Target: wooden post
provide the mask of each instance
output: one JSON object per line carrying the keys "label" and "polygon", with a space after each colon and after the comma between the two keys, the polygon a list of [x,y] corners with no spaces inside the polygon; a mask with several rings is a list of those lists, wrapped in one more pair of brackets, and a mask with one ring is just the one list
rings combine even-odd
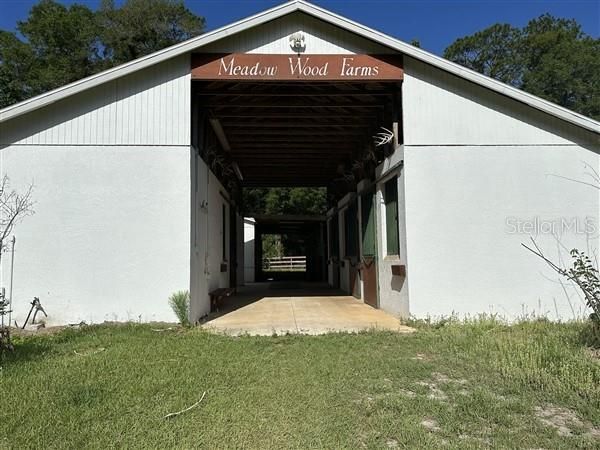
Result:
{"label": "wooden post", "polygon": [[402,115],[402,102],[401,93],[398,89],[394,91],[393,100],[392,110],[393,118],[393,133],[394,131],[393,148],[394,150],[403,143]]}

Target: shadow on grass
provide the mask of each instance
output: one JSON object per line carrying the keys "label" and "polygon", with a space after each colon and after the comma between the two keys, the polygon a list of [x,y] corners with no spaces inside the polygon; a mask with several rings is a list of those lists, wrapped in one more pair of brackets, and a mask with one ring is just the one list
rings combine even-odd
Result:
{"label": "shadow on grass", "polygon": [[0,357],[0,362],[4,364],[27,362],[42,359],[52,354],[56,354],[60,353],[58,346],[73,341],[81,334],[81,330],[63,329],[54,334],[20,335],[18,333],[12,333],[11,341],[14,348],[14,351],[4,351]]}
{"label": "shadow on grass", "polygon": [[48,354],[53,352],[52,345],[39,340],[33,340],[29,339],[25,340],[18,338],[13,341],[14,351],[4,351],[0,356],[0,363],[7,364],[31,361],[40,359],[47,356]]}
{"label": "shadow on grass", "polygon": [[596,349],[600,349],[600,322],[589,320],[585,324],[580,333],[579,338],[582,345]]}

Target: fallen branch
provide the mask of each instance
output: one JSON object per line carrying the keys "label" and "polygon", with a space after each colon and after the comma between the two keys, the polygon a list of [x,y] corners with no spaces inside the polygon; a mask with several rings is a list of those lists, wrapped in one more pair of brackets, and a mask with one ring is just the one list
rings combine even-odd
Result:
{"label": "fallen branch", "polygon": [[173,330],[173,327],[167,327],[169,328],[157,329],[151,329],[151,331],[156,332],[160,332],[169,331]]}
{"label": "fallen branch", "polygon": [[74,351],[74,354],[78,356],[88,356],[99,353],[105,351],[105,348],[96,349],[98,350],[82,353],[80,353],[76,351]]}
{"label": "fallen branch", "polygon": [[174,413],[170,413],[163,417],[163,419],[167,419],[172,418],[191,410],[199,405],[203,400],[206,394],[206,391],[204,391],[199,401],[187,408],[183,410]]}

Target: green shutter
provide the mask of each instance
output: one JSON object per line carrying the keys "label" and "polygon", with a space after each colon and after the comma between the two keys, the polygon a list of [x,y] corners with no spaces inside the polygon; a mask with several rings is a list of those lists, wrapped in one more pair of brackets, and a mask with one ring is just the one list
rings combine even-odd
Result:
{"label": "green shutter", "polygon": [[384,193],[385,199],[386,231],[386,247],[388,255],[399,255],[399,238],[398,215],[398,193],[397,176],[385,183]]}
{"label": "green shutter", "polygon": [[345,240],[346,248],[345,257],[353,257],[357,256],[358,238],[357,209],[356,201],[353,201],[348,207],[345,211],[344,215],[345,229],[346,233]]}
{"label": "green shutter", "polygon": [[376,231],[374,205],[374,190],[369,190],[361,196],[361,211],[362,233],[362,256],[376,256]]}

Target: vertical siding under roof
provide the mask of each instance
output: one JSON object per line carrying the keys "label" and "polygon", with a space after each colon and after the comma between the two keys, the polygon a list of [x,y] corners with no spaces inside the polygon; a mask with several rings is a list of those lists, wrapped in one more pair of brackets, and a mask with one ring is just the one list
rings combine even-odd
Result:
{"label": "vertical siding under roof", "polygon": [[190,89],[189,56],[185,55],[107,83],[12,120],[0,124],[0,146],[15,145],[190,145]]}
{"label": "vertical siding under roof", "polygon": [[585,144],[599,151],[598,137],[590,131],[581,128],[507,97],[408,56],[404,56],[403,103],[404,145],[568,145]]}
{"label": "vertical siding under roof", "polygon": [[345,54],[368,53],[396,53],[386,47],[308,15],[301,12],[297,12],[269,22],[247,31],[233,35],[203,47],[200,51],[206,53],[230,53],[234,52],[245,53],[272,54],[294,54],[290,46],[289,36],[297,32],[301,32],[305,35],[306,54]]}

